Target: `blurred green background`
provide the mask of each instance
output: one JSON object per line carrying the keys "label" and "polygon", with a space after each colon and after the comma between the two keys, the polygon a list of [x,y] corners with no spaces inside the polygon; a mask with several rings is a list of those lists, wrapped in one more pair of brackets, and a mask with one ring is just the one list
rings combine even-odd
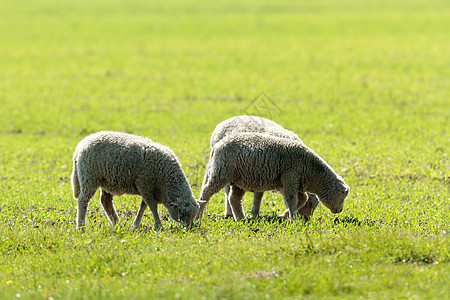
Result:
{"label": "blurred green background", "polygon": [[[259,298],[265,296],[287,298],[307,297],[314,298],[441,298],[448,294],[448,221],[450,217],[448,186],[450,42],[450,6],[448,1],[242,1],[203,2],[196,0],[168,1],[0,1],[0,223],[2,266],[0,294],[10,297],[20,294],[39,298],[154,297]],[[76,209],[70,186],[71,157],[76,144],[86,135],[101,130],[115,130],[144,135],[172,148],[177,153],[197,197],[209,155],[209,137],[218,122],[239,114],[255,114],[270,118],[296,133],[342,175],[353,189],[338,220],[321,206],[310,223],[276,223],[271,216],[285,209],[279,193],[267,193],[261,211],[266,218],[253,227],[223,219],[222,192],[211,199],[205,226],[191,233],[180,234],[173,223],[162,221],[169,231],[153,233],[150,213],[144,220],[146,233],[133,233],[129,227],[110,232],[97,197],[91,201],[90,230],[83,236],[73,232]],[[184,254],[191,260],[181,272],[171,253],[155,253],[155,244],[183,245],[192,251]],[[116,205],[127,227],[140,202],[136,197],[124,196],[116,199]],[[111,275],[109,263],[120,265],[123,259],[138,266],[127,280],[118,272]],[[104,240],[122,250],[105,260]],[[92,265],[69,253],[94,254]],[[246,265],[256,246],[260,246],[258,259]],[[165,271],[149,278],[145,272],[154,268]],[[263,259],[277,255],[274,249],[281,249],[281,261]],[[152,265],[140,264],[137,257],[156,262]],[[132,246],[125,249],[121,240],[133,240]],[[247,195],[243,204],[249,210],[251,195]],[[331,272],[326,261],[339,262]],[[346,271],[348,264],[355,266],[353,274]],[[216,262],[202,265],[203,257]],[[306,273],[310,281],[296,280]],[[63,274],[71,283],[56,279]],[[53,271],[41,271],[51,264]],[[23,263],[17,272],[16,261]],[[250,277],[256,287],[247,284]],[[373,276],[364,277],[368,269]]]}

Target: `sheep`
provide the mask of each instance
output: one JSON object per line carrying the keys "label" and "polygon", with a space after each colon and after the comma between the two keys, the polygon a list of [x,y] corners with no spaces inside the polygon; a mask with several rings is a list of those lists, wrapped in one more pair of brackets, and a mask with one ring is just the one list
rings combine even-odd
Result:
{"label": "sheep", "polygon": [[211,152],[200,194],[200,211],[198,216],[199,220],[207,203],[211,197],[227,185],[231,185],[229,200],[236,220],[241,220],[245,218],[241,201],[245,191],[262,192],[269,190],[280,190],[291,218],[297,219],[296,207],[302,207],[307,200],[307,192],[317,195],[320,202],[324,205],[333,213],[340,213],[343,209],[344,201],[349,192],[350,188],[338,174],[317,154],[304,144],[288,139],[276,137],[267,134],[257,133],[239,133],[225,138],[218,142],[214,147]]}
{"label": "sheep", "polygon": [[[252,132],[265,133],[271,135],[289,139],[303,143],[303,141],[293,132],[284,128],[282,126],[271,120],[255,116],[242,115],[240,116],[236,116],[221,122],[216,127],[211,136],[210,144],[210,148],[213,149],[214,145],[225,137],[233,134],[245,132]],[[299,210],[300,215],[307,221],[317,207],[319,202],[316,196],[312,194],[308,194],[308,199],[305,205],[301,208]],[[253,203],[251,211],[252,214],[255,218],[259,213],[264,192],[253,192]],[[225,186],[224,190],[225,194],[225,217],[233,216],[230,204],[228,198],[230,191],[230,186]],[[288,210],[287,210],[279,216],[286,219],[288,215]]]}
{"label": "sheep", "polygon": [[139,228],[145,209],[149,206],[153,215],[155,229],[163,229],[157,208],[157,204],[164,204],[171,218],[187,226],[191,225],[199,210],[199,205],[194,197],[187,179],[175,154],[171,149],[147,138],[125,133],[108,131],[102,131],[85,137],[76,147],[73,157],[73,171],[71,177],[74,198],[78,199],[77,214],[77,227],[84,230],[88,204],[97,189],[101,188],[100,200],[104,210],[110,222],[113,226],[118,223],[119,219],[113,204],[114,195],[130,194],[135,195],[140,195],[142,199],[137,215],[133,223],[135,228]]}
{"label": "sheep", "polygon": [[231,134],[246,132],[250,132],[263,133],[284,138],[295,140],[299,142],[303,143],[301,139],[293,132],[284,128],[284,127],[271,120],[260,117],[254,116],[243,115],[239,116],[236,116],[221,122],[216,127],[214,131],[211,136],[210,144],[211,150],[215,144],[225,137]]}

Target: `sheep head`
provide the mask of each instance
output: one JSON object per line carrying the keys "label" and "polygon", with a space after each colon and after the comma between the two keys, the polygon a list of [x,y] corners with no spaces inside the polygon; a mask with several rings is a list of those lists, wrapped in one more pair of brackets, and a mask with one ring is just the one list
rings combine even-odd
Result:
{"label": "sheep head", "polygon": [[341,179],[337,179],[334,183],[327,187],[326,192],[322,193],[318,195],[321,202],[334,214],[342,212],[344,204],[345,199],[350,191],[350,187]]}
{"label": "sheep head", "polygon": [[170,202],[167,207],[170,217],[174,220],[183,224],[184,226],[189,227],[191,226],[197,215],[199,210],[199,205],[195,199],[179,199],[177,198],[175,202]]}

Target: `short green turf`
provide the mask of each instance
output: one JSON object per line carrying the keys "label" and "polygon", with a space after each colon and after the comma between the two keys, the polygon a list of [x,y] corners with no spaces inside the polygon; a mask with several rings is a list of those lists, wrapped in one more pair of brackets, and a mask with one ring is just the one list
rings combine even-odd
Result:
{"label": "short green turf", "polygon": [[[445,299],[450,297],[449,234],[450,206],[449,187],[450,5],[448,1],[355,1],[228,0],[217,3],[196,0],[144,1],[75,0],[0,1],[0,298],[91,299],[174,299],[300,299]],[[179,158],[197,197],[209,155],[209,137],[218,122],[239,114],[255,114],[272,119],[294,131],[341,175],[352,188],[342,213],[336,216],[320,205],[311,221],[280,222],[276,216],[285,209],[279,192],[265,193],[260,218],[242,224],[223,217],[223,192],[212,197],[202,223],[189,231],[167,218],[166,210],[160,207],[165,231],[154,231],[151,213],[146,213],[141,231],[133,231],[131,224],[140,202],[138,197],[124,196],[114,199],[122,223],[112,229],[101,209],[98,192],[91,202],[84,235],[75,228],[76,205],[70,183],[73,150],[82,137],[100,130],[115,130],[143,135],[171,147]],[[252,205],[249,192],[243,200],[247,213]]]}

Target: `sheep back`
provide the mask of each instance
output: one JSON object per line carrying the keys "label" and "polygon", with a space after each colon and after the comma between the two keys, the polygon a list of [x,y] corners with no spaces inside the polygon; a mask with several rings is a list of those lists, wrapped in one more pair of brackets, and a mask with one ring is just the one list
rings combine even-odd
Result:
{"label": "sheep back", "polygon": [[273,121],[265,118],[254,116],[244,115],[236,116],[223,121],[217,125],[211,136],[210,143],[211,149],[219,141],[223,139],[223,138],[232,134],[238,133],[249,132],[264,133],[275,136],[295,140],[301,142],[303,141],[293,132],[287,129]]}

